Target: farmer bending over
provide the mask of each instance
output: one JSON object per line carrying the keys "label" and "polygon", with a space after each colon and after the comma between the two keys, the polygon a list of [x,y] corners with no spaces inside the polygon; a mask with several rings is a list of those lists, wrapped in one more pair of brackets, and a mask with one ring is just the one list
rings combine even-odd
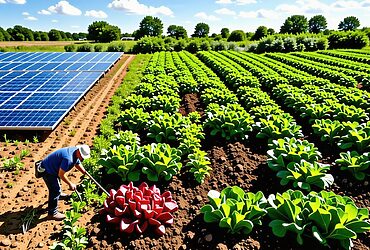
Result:
{"label": "farmer bending over", "polygon": [[58,211],[58,201],[60,197],[66,197],[67,195],[61,192],[60,179],[62,179],[65,183],[69,185],[69,189],[73,191],[76,190],[76,184],[72,183],[66,176],[66,172],[70,171],[74,166],[83,174],[87,173],[81,163],[85,159],[90,158],[90,149],[88,145],[78,145],[75,147],[68,147],[59,149],[50,154],[41,162],[41,167],[46,170],[43,175],[43,178],[49,190],[48,209],[48,219],[61,220],[65,219],[65,215],[59,212]]}

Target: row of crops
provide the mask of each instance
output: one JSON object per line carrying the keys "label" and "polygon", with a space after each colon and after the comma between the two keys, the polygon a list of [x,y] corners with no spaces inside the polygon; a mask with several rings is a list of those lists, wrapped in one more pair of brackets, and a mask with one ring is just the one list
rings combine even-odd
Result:
{"label": "row of crops", "polygon": [[[236,186],[230,186],[222,190],[209,190],[207,204],[198,212],[203,214],[204,223],[215,224],[230,234],[250,234],[255,227],[267,223],[276,237],[294,236],[298,245],[303,245],[305,241],[314,239],[325,246],[341,246],[346,249],[351,248],[353,239],[370,229],[368,208],[359,208],[351,198],[330,191],[334,181],[332,166],[335,162],[323,163],[323,155],[313,141],[321,141],[320,145],[331,145],[338,154],[335,164],[359,181],[365,182],[369,175],[370,122],[369,115],[370,95],[366,90],[369,86],[369,67],[365,54],[342,51],[335,52],[276,54],[259,55],[229,51],[217,52],[201,52],[196,56],[186,52],[162,52],[153,54],[142,73],[141,81],[127,98],[114,98],[107,119],[102,122],[101,131],[102,135],[95,140],[98,152],[96,165],[102,166],[105,173],[127,184],[112,189],[101,213],[106,222],[123,233],[132,234],[153,233],[164,236],[167,227],[174,223],[176,212],[179,208],[169,191],[158,189],[158,185],[165,188],[175,176],[188,171],[199,186],[212,175],[211,162],[204,147],[206,139],[211,138],[225,142],[246,142],[257,139],[266,144],[267,164],[287,191],[264,196],[263,190],[253,193]],[[179,112],[185,94],[195,94],[200,97],[204,112]]]}

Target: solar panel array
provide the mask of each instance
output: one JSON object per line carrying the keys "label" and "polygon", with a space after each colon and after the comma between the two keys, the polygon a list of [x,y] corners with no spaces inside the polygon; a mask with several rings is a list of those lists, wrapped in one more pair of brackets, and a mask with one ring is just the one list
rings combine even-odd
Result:
{"label": "solar panel array", "polygon": [[69,52],[60,53],[56,52],[21,52],[15,53],[7,52],[5,53],[0,53],[0,129],[15,130],[53,130],[56,126],[70,110],[94,84],[122,55],[122,53],[98,52],[100,53],[82,52],[73,53]]}

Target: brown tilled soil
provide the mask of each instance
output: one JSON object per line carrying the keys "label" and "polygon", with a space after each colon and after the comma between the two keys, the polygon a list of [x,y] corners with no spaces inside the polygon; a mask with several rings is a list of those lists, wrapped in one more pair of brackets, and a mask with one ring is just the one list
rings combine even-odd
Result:
{"label": "brown tilled soil", "polygon": [[[21,143],[17,146],[13,144],[0,143],[0,157],[9,157],[20,153],[21,148],[30,150],[31,155],[24,160],[25,168],[18,173],[4,171],[0,172],[0,249],[6,249],[10,248],[19,249],[48,249],[48,246],[54,241],[50,237],[52,233],[59,232],[62,227],[62,222],[48,221],[45,220],[47,203],[47,189],[42,179],[34,179],[34,162],[44,157],[49,153],[58,148],[84,143],[91,145],[99,127],[101,121],[104,117],[106,109],[116,89],[121,83],[125,75],[127,66],[135,56],[124,55],[113,67],[86,95],[64,119],[52,133],[48,134],[36,134],[30,135],[26,133],[20,134],[16,132],[6,132],[9,139],[21,139],[27,137],[32,139],[34,135],[38,136],[40,141],[46,138],[44,141],[37,143],[30,143],[27,145]],[[22,233],[22,218],[33,209],[37,209],[37,218],[31,229],[25,234]],[[69,175],[74,182],[78,182],[80,174],[75,171]],[[69,207],[60,200],[60,210],[64,211]],[[66,186],[62,185],[63,190],[67,190]],[[84,218],[80,221],[84,223]]]}

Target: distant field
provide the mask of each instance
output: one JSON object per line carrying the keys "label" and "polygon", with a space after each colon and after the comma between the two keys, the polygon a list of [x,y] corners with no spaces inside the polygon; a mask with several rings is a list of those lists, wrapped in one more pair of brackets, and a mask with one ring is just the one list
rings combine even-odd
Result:
{"label": "distant field", "polygon": [[[13,41],[11,42],[0,42],[0,50],[8,52],[39,52],[37,51],[46,52],[64,52],[64,46],[67,45],[74,44],[78,47],[80,44],[89,43],[88,41]],[[126,53],[136,42],[134,41],[117,41],[110,44],[120,43],[124,43],[126,46]],[[102,45],[104,50],[108,47],[109,43],[90,43],[93,45]]]}

